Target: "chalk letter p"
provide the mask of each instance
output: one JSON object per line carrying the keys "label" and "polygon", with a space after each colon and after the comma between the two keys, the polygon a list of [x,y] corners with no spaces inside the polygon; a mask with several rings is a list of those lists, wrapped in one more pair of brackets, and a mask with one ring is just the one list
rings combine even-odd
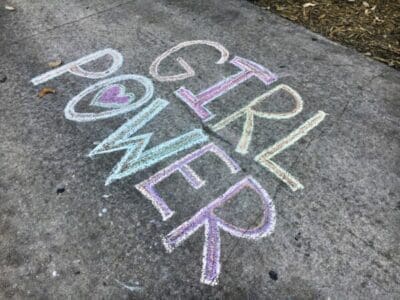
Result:
{"label": "chalk letter p", "polygon": [[[90,54],[81,58],[77,60],[64,65],[60,67],[45,73],[34,78],[30,81],[35,85],[38,85],[48,81],[54,78],[64,74],[68,72],[77,76],[84,77],[92,79],[98,79],[103,78],[113,73],[119,69],[122,65],[123,61],[123,56],[117,51],[113,49],[105,49]],[[96,60],[107,55],[111,56],[112,60],[112,65],[104,71],[88,71],[83,69],[82,66],[83,65]]]}

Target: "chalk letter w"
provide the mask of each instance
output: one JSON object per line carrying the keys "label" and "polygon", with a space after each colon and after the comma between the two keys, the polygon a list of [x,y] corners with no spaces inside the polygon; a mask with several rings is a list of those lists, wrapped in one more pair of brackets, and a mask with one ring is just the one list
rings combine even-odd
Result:
{"label": "chalk letter w", "polygon": [[155,99],[151,104],[125,123],[89,153],[89,157],[99,154],[108,153],[122,150],[126,150],[125,154],[119,162],[114,168],[104,184],[108,185],[114,181],[128,176],[153,165],[169,157],[200,143],[207,141],[208,137],[200,129],[196,129],[165,142],[145,151],[144,150],[148,144],[153,133],[149,133],[133,136],[136,132],[144,126],[166,107],[170,103],[162,99]]}

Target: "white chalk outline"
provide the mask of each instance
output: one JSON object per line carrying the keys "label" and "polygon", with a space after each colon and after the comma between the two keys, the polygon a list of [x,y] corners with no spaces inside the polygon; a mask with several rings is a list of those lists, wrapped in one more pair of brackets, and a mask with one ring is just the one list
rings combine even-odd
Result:
{"label": "white chalk outline", "polygon": [[[110,75],[118,70],[122,66],[123,62],[123,57],[119,51],[109,48],[92,53],[77,60],[64,65],[60,67],[35,77],[31,81],[35,86],[41,84],[61,75],[68,72],[72,74],[77,76],[82,77],[93,79],[98,79],[103,78]],[[113,63],[111,67],[104,71],[99,72],[95,72],[87,71],[81,68],[81,66],[104,56],[109,55],[113,58]]]}
{"label": "white chalk outline", "polygon": [[327,114],[322,111],[318,111],[318,113],[309,119],[304,123],[284,138],[277,142],[273,145],[264,150],[253,159],[259,163],[266,168],[276,176],[290,187],[292,191],[296,191],[299,189],[303,189],[304,187],[301,183],[288,172],[271,160],[274,157],[284,150],[292,145],[300,139],[308,134],[308,132],[320,124],[324,119]]}
{"label": "white chalk outline", "polygon": [[179,57],[176,59],[179,64],[186,72],[175,75],[171,75],[165,76],[159,75],[158,69],[163,59],[167,57],[171,54],[176,52],[183,48],[193,45],[207,45],[213,47],[218,50],[221,54],[221,58],[215,64],[223,64],[228,60],[229,56],[229,51],[223,46],[219,43],[207,40],[194,40],[192,41],[187,41],[180,43],[166,51],[156,58],[150,66],[149,71],[150,75],[157,80],[161,82],[165,82],[176,81],[186,79],[194,76],[195,72],[193,69],[183,58]]}
{"label": "white chalk outline", "polygon": [[[212,131],[218,131],[225,127],[237,119],[245,115],[246,117],[241,136],[236,148],[235,151],[243,155],[248,153],[248,149],[251,142],[254,125],[254,115],[262,118],[275,120],[288,119],[294,117],[303,110],[303,101],[299,93],[287,85],[281,84],[261,95],[257,97],[241,109],[228,116],[211,127]],[[262,112],[252,108],[275,93],[283,90],[292,95],[295,103],[293,110],[288,112],[280,112],[276,113]]]}
{"label": "white chalk outline", "polygon": [[[154,87],[152,82],[149,78],[139,75],[129,74],[127,75],[121,75],[100,81],[90,86],[74,97],[70,100],[64,110],[65,117],[70,120],[78,122],[88,122],[105,119],[129,112],[135,110],[146,103],[152,98],[154,91]],[[97,113],[80,113],[75,111],[75,107],[84,97],[93,92],[106,86],[122,81],[126,81],[127,80],[134,80],[140,83],[144,86],[145,90],[144,95],[140,99],[135,102],[117,109],[113,109]]]}

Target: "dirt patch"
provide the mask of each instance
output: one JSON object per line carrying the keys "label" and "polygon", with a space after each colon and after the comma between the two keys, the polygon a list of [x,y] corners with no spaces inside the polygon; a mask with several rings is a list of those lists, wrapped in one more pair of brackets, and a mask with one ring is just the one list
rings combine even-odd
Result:
{"label": "dirt patch", "polygon": [[314,2],[301,0],[249,0],[267,10],[274,12],[290,20],[303,25],[307,28],[340,43],[353,47],[364,54],[395,68],[400,70],[400,0],[371,0],[367,1],[353,0],[323,0]]}

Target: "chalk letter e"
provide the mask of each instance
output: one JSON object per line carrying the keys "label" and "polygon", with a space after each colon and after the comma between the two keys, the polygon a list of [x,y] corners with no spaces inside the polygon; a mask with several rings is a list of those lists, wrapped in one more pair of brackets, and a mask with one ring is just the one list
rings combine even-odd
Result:
{"label": "chalk letter e", "polygon": [[198,189],[205,185],[205,181],[201,179],[189,165],[192,162],[207,153],[212,152],[222,160],[229,168],[232,174],[234,174],[240,171],[239,165],[220,148],[214,144],[210,143],[184,157],[158,172],[142,182],[136,185],[136,187],[145,197],[149,199],[160,213],[164,221],[168,220],[175,213],[168,206],[164,200],[155,189],[155,185],[162,181],[174,173],[179,171],[194,189]]}

